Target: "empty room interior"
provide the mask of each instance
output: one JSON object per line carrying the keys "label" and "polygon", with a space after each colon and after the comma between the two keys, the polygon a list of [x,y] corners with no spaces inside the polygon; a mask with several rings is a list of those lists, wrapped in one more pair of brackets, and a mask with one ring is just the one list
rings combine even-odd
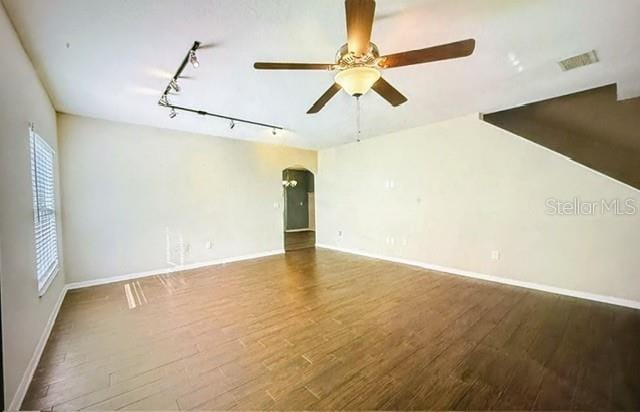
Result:
{"label": "empty room interior", "polygon": [[0,206],[1,406],[9,411],[146,410],[640,410],[640,0],[94,0],[0,0]]}

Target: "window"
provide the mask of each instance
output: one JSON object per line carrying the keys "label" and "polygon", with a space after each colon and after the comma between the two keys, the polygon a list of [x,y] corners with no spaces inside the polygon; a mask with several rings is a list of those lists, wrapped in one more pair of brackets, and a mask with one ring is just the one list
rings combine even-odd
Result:
{"label": "window", "polygon": [[30,135],[33,197],[35,237],[36,269],[39,296],[43,295],[58,271],[58,254],[55,197],[54,166],[54,151],[45,141],[32,130]]}

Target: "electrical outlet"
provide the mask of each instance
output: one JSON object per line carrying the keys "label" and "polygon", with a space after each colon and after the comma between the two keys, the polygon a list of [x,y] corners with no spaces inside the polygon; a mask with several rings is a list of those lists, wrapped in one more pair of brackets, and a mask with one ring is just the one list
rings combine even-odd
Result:
{"label": "electrical outlet", "polygon": [[273,204],[273,208],[276,209],[278,209],[280,206],[279,202],[274,202]]}
{"label": "electrical outlet", "polygon": [[344,237],[343,236],[343,232],[340,230],[337,231],[337,236],[340,238]]}
{"label": "electrical outlet", "polygon": [[211,241],[207,241],[205,244],[205,248],[210,250],[211,249],[213,248],[213,242]]}
{"label": "electrical outlet", "polygon": [[501,255],[499,250],[493,250],[491,253],[491,258],[493,261],[497,261],[500,260]]}

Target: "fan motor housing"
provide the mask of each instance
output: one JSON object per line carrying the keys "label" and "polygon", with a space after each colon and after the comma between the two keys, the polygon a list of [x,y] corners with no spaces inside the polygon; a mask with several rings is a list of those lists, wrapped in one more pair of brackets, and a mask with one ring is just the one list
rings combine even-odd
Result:
{"label": "fan motor housing", "polygon": [[336,64],[343,67],[366,66],[373,66],[380,57],[378,47],[374,43],[370,42],[368,51],[365,55],[358,56],[348,51],[348,43],[341,46],[336,55]]}

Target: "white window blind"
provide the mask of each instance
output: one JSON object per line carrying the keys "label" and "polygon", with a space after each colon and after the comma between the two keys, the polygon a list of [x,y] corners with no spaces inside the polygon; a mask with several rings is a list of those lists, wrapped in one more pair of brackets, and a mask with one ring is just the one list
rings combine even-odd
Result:
{"label": "white window blind", "polygon": [[58,271],[58,256],[57,233],[55,203],[54,158],[55,152],[45,141],[32,130],[30,138],[31,146],[33,199],[34,215],[36,263],[37,280],[39,295],[43,295]]}

